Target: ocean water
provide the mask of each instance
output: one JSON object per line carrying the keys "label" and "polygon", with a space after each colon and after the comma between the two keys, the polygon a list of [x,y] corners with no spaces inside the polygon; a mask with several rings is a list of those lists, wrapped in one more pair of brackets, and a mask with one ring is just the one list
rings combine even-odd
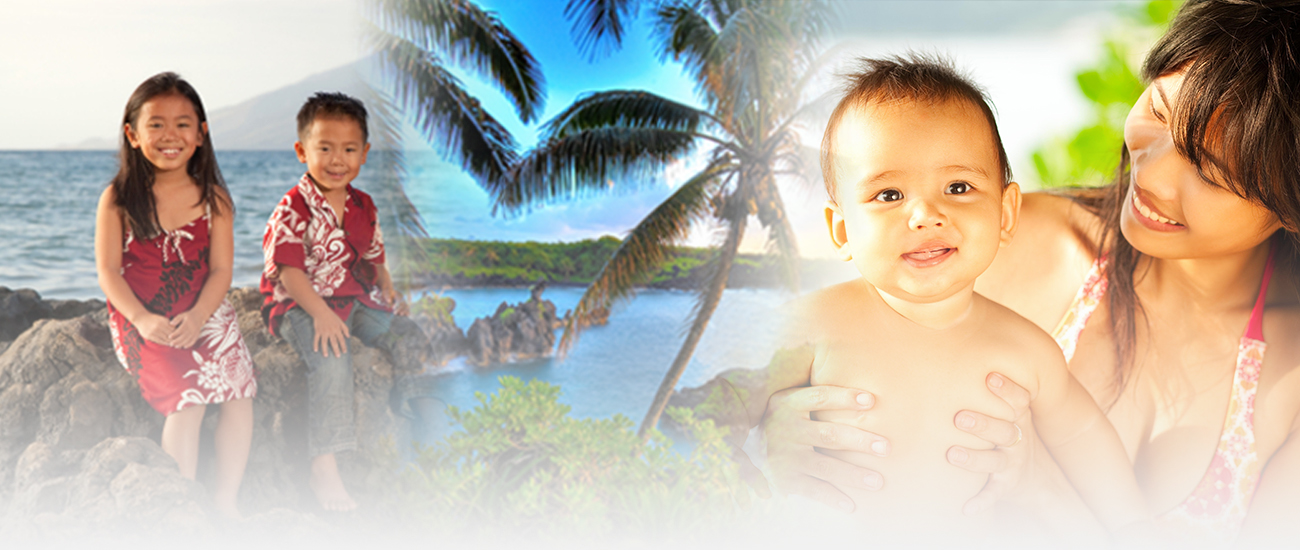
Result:
{"label": "ocean water", "polygon": [[[647,290],[613,310],[608,325],[585,330],[574,350],[564,360],[546,359],[482,368],[470,366],[460,359],[435,371],[441,375],[433,398],[462,408],[475,406],[474,392],[495,392],[500,375],[539,379],[562,386],[561,400],[579,417],[604,417],[619,413],[639,421],[683,340],[696,296],[688,292]],[[95,211],[98,199],[117,166],[113,151],[31,152],[0,151],[0,271],[0,286],[36,289],[45,298],[104,298],[95,278],[93,243]],[[236,204],[233,286],[257,285],[262,267],[261,239],[265,221],[283,193],[295,184],[303,169],[292,152],[235,151],[218,154],[219,163]],[[776,290],[728,289],[680,384],[686,387],[701,384],[724,369],[765,365],[772,351],[776,312],[788,296]],[[416,182],[410,196],[434,234],[468,237],[474,226],[471,219],[447,220],[449,208],[469,210],[484,199],[472,193],[461,193],[435,176],[446,171],[434,157],[414,157],[412,173],[427,180]],[[442,291],[458,301],[454,316],[459,327],[468,328],[475,318],[491,315],[502,301],[514,303],[528,299],[527,288],[480,288]],[[555,302],[561,313],[573,307],[581,296],[581,288],[550,287],[543,296]],[[528,235],[538,241],[558,241],[562,236],[553,232]],[[487,227],[481,235],[494,233]]]}
{"label": "ocean water", "polygon": [[[118,168],[114,151],[0,151],[0,236],[0,285],[16,288],[35,288],[44,298],[102,298],[95,271],[94,244],[95,215],[99,197]],[[281,196],[296,183],[303,170],[292,151],[272,152],[259,151],[218,153],[218,162],[236,205],[233,286],[256,285],[262,269],[261,238],[266,220]]]}
{"label": "ocean water", "polygon": [[[498,385],[497,377],[507,375],[544,381],[562,386],[561,402],[572,406],[572,414],[582,417],[605,417],[619,412],[639,422],[682,342],[697,295],[689,292],[647,289],[612,310],[608,325],[589,328],[581,334],[577,344],[563,360],[549,358],[485,368],[470,366],[461,358],[450,363],[445,370],[450,375],[441,379],[434,396],[461,408],[475,406],[474,392],[492,393]],[[777,334],[777,311],[788,297],[779,292],[762,289],[733,289],[726,292],[679,383],[679,387],[701,385],[723,370],[739,367],[756,368],[766,365],[772,354]],[[502,301],[513,303],[528,300],[528,289],[482,288],[443,291],[458,302],[453,313],[458,326],[466,330],[475,317],[493,312]],[[554,302],[560,314],[576,305],[584,289],[549,287],[543,297]]]}

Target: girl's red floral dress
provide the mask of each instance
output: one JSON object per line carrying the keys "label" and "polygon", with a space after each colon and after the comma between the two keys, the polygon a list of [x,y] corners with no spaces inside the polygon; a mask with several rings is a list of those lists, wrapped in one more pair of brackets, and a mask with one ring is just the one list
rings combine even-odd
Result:
{"label": "girl's red floral dress", "polygon": [[[175,348],[145,340],[134,326],[109,302],[110,326],[118,359],[137,380],[145,400],[164,416],[193,405],[215,403],[255,396],[256,384],[251,357],[239,331],[234,307],[224,300],[201,329],[198,339],[191,348]],[[143,241],[134,239],[128,224],[122,258],[122,275],[136,296],[150,312],[171,318],[192,308],[206,280],[208,270],[210,215],[206,214],[186,225]]]}

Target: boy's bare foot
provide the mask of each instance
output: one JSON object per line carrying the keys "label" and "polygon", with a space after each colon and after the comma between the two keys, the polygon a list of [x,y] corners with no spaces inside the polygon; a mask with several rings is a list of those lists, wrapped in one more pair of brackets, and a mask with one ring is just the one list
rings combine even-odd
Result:
{"label": "boy's bare foot", "polygon": [[214,503],[217,512],[225,519],[238,521],[244,519],[236,505],[235,499],[215,498]]}
{"label": "boy's bare foot", "polygon": [[345,512],[355,510],[358,506],[348,493],[340,476],[334,453],[329,453],[314,457],[311,466],[311,472],[310,485],[320,504],[326,511]]}

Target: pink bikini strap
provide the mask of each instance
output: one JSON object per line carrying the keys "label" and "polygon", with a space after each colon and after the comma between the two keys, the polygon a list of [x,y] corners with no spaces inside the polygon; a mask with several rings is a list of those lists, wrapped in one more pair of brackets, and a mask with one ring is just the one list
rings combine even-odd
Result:
{"label": "pink bikini strap", "polygon": [[1267,292],[1272,274],[1273,274],[1276,249],[1276,245],[1271,245],[1258,296],[1253,308],[1245,337],[1263,342],[1262,324]]}

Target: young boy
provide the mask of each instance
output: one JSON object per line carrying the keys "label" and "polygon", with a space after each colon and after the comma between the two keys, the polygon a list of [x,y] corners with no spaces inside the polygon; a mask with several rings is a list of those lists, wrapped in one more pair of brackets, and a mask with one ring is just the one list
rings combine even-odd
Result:
{"label": "young boy", "polygon": [[864,61],[860,71],[848,77],[848,90],[832,114],[822,144],[822,169],[829,194],[824,213],[832,242],[841,259],[852,262],[862,277],[811,294],[796,304],[784,348],[769,367],[769,390],[749,409],[757,411],[776,390],[809,384],[869,388],[878,400],[868,415],[823,413],[817,418],[850,424],[888,438],[889,446],[878,455],[825,452],[880,473],[887,482],[876,492],[839,488],[859,504],[857,511],[873,532],[905,536],[940,537],[976,531],[988,518],[968,518],[961,513],[963,503],[983,487],[988,477],[949,465],[945,455],[950,447],[989,448],[989,444],[955,428],[952,419],[963,408],[1011,419],[1010,407],[985,390],[986,375],[996,370],[1031,391],[1034,427],[1086,503],[1112,534],[1131,524],[1146,532],[1148,515],[1130,463],[1116,432],[1084,388],[1071,376],[1053,339],[1026,319],[972,291],[974,282],[1015,233],[1021,192],[1013,182],[991,109],[980,90],[951,68],[934,60],[914,57]]}
{"label": "young boy", "polygon": [[[347,511],[357,507],[339,476],[335,453],[356,448],[356,436],[353,418],[353,370],[346,342],[352,335],[389,353],[398,376],[395,385],[407,385],[410,375],[422,371],[422,351],[428,347],[427,337],[405,316],[408,308],[394,288],[385,263],[385,252],[376,209],[369,195],[350,186],[366,161],[369,148],[366,110],[360,101],[340,93],[318,93],[306,101],[297,115],[299,140],[294,145],[298,159],[308,167],[296,186],[288,191],[269,218],[263,242],[265,265],[260,287],[265,298],[262,313],[270,331],[290,342],[308,366],[308,447],[312,457],[311,486],[323,508],[333,511]],[[394,396],[402,395],[401,388],[394,388]],[[395,405],[405,407],[401,399]]]}

